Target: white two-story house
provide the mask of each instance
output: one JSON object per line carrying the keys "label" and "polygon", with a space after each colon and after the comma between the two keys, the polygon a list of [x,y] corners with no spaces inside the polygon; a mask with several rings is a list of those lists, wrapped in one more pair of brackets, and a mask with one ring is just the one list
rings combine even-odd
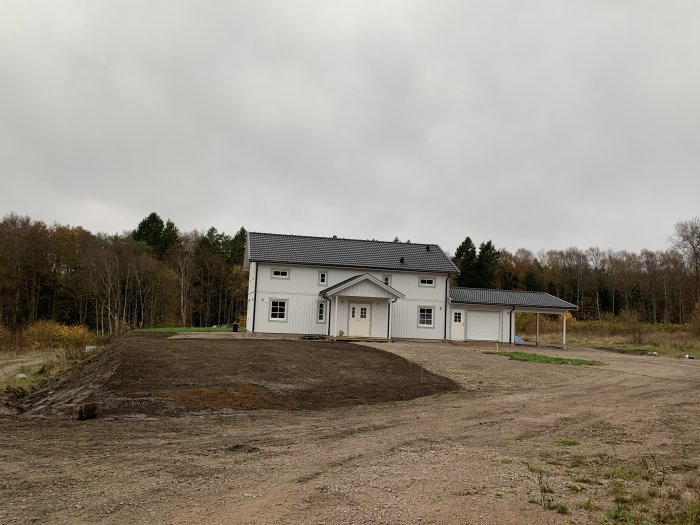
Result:
{"label": "white two-story house", "polygon": [[249,271],[249,280],[246,328],[248,332],[337,337],[401,339],[514,341],[515,310],[548,313],[564,313],[577,307],[550,295],[537,292],[521,292],[459,288],[450,288],[450,279],[460,272],[438,245],[275,234],[249,232],[243,267]]}

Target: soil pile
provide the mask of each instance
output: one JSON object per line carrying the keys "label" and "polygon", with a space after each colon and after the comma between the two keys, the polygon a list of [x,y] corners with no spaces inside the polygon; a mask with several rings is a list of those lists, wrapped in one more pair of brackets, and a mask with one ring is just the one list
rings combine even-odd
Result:
{"label": "soil pile", "polygon": [[70,372],[62,379],[28,397],[22,407],[29,414],[72,415],[78,405],[89,402],[98,403],[98,416],[139,414],[150,415],[172,415],[211,409],[255,410],[264,409],[289,410],[313,410],[362,404],[372,404],[411,399],[460,389],[459,385],[450,379],[434,374],[407,360],[388,352],[355,344],[300,340],[210,339],[172,339],[160,334],[131,334]]}

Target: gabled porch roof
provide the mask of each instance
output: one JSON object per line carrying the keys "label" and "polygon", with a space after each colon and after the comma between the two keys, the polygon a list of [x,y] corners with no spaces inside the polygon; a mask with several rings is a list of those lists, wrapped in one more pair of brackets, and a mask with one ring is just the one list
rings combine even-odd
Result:
{"label": "gabled porch roof", "polygon": [[405,298],[405,295],[371,275],[367,273],[354,276],[327,288],[318,293],[326,298],[327,296],[340,295],[343,290],[344,291],[354,286],[364,282],[368,282],[394,297],[398,299],[401,298]]}

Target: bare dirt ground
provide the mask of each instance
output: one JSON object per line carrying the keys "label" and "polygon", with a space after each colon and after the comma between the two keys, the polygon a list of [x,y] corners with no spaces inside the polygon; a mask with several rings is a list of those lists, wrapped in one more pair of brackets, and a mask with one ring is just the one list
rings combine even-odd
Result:
{"label": "bare dirt ground", "polygon": [[[537,349],[538,353],[595,359],[608,364],[600,367],[576,367],[517,362],[483,352],[492,346],[434,343],[372,344],[458,382],[462,390],[408,400],[310,410],[238,410],[168,416],[114,417],[84,421],[23,415],[0,418],[0,522],[118,523],[131,522],[188,523],[500,523],[598,523],[615,504],[615,486],[621,483],[630,494],[646,490],[648,508],[669,509],[700,489],[700,362],[589,351]],[[552,500],[568,509],[566,515],[542,508],[535,478],[540,471]]]}

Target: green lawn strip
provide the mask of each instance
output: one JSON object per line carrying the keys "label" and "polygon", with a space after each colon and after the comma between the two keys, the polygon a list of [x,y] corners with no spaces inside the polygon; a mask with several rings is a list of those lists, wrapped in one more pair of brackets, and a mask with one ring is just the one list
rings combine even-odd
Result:
{"label": "green lawn strip", "polygon": [[[230,332],[232,331],[231,327],[162,327],[160,328],[155,328],[139,329],[133,330],[133,332],[140,333],[176,333],[199,332]],[[239,326],[239,332],[245,331],[245,329]]]}
{"label": "green lawn strip", "polygon": [[500,351],[498,352],[486,352],[494,355],[498,355],[508,357],[512,360],[549,364],[572,365],[576,366],[585,365],[593,366],[604,365],[604,363],[599,361],[569,358],[553,357],[538,354],[522,352],[506,352]]}

